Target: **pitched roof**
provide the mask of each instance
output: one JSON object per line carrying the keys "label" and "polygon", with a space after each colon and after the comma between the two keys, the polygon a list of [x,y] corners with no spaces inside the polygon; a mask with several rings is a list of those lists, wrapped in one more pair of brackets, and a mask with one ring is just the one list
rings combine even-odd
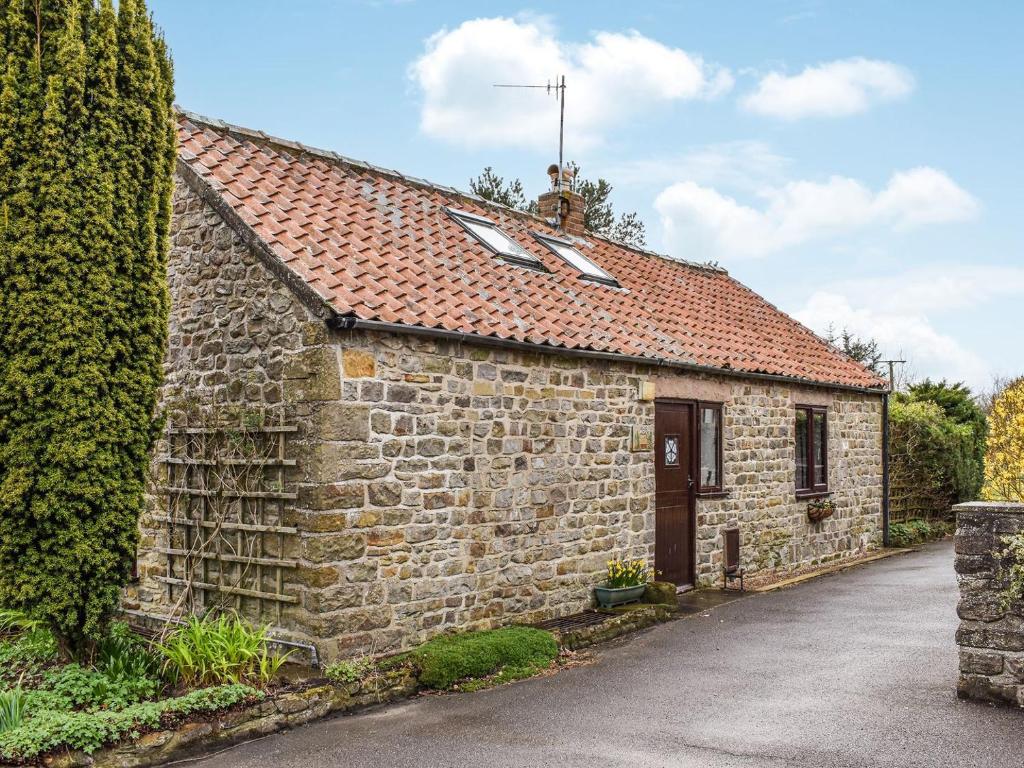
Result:
{"label": "pitched roof", "polygon": [[[689,263],[640,250],[588,233],[579,247],[582,253],[618,280],[619,288],[590,281],[531,236],[533,232],[557,236],[559,232],[541,218],[487,202],[480,198],[291,142],[183,112],[179,117],[179,159],[200,177],[287,267],[339,315],[563,348],[627,355],[665,363],[785,377],[812,383],[882,389],[884,382],[718,268]],[[487,217],[545,265],[547,273],[500,261],[447,213],[447,206]]]}

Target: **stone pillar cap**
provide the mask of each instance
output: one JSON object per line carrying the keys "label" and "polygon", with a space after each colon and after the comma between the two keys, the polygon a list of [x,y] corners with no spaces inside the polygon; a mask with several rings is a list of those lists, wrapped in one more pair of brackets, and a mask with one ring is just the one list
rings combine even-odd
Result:
{"label": "stone pillar cap", "polygon": [[1007,501],[972,501],[954,505],[951,509],[955,512],[968,511],[1024,515],[1024,503]]}

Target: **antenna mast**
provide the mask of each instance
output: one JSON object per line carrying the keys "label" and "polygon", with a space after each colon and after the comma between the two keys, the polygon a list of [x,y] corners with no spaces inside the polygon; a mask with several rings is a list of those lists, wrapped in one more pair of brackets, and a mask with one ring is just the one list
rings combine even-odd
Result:
{"label": "antenna mast", "polygon": [[497,88],[517,88],[544,89],[548,95],[553,93],[560,103],[559,136],[558,177],[557,181],[559,196],[563,194],[564,140],[565,89],[566,91],[565,75],[555,77],[553,84],[550,79],[546,85],[518,84],[493,84]]}

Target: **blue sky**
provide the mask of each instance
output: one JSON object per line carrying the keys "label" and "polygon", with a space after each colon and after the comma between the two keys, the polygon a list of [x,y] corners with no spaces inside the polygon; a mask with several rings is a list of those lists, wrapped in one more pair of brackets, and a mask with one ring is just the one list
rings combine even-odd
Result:
{"label": "blue sky", "polygon": [[588,176],[604,175],[615,187],[614,202],[622,210],[637,210],[647,224],[649,247],[684,258],[717,261],[742,281],[820,332],[831,323],[879,339],[886,354],[908,357],[913,375],[954,378],[984,389],[995,375],[1024,374],[1024,351],[1015,322],[1024,298],[1024,141],[1024,47],[1019,44],[1024,5],[1014,2],[829,2],[825,0],[764,0],[745,2],[565,2],[541,5],[500,2],[329,0],[150,0],[150,7],[168,39],[176,64],[178,102],[190,109],[461,188],[487,164],[506,177],[519,176],[532,197],[546,188],[545,167],[557,159],[557,105],[539,92],[493,90],[491,82],[567,77],[567,158],[577,160]]}

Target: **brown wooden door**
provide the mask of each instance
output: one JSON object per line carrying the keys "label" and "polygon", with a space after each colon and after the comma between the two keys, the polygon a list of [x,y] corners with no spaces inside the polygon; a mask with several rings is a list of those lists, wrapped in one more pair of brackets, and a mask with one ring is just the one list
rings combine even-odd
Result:
{"label": "brown wooden door", "polygon": [[694,562],[694,512],[692,490],[692,404],[658,401],[655,409],[656,516],[655,568],[660,572],[657,579],[685,586],[693,584]]}

